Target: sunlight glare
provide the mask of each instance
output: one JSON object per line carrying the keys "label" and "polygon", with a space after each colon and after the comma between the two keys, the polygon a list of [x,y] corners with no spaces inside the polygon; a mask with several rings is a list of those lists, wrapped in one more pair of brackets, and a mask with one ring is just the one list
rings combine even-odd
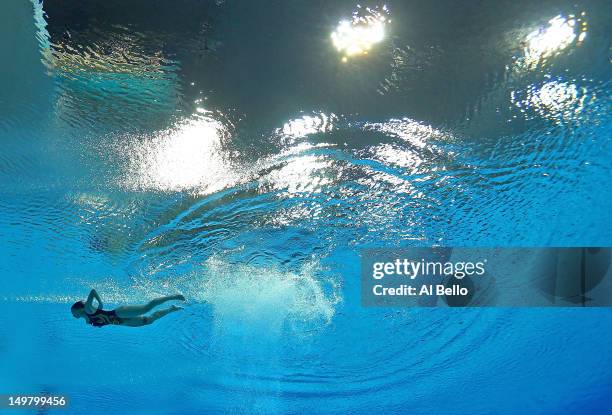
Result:
{"label": "sunlight glare", "polygon": [[537,29],[529,34],[526,39],[525,56],[526,63],[530,66],[536,65],[540,62],[557,54],[572,45],[576,39],[580,43],[585,39],[587,26],[585,21],[572,15],[566,17],[559,15],[549,20],[547,27]]}
{"label": "sunlight glare", "polygon": [[366,8],[367,15],[361,16],[355,12],[351,20],[341,20],[336,28],[331,35],[332,42],[336,49],[343,54],[342,61],[346,62],[350,56],[364,55],[368,53],[372,46],[382,41],[385,36],[385,25],[389,22],[385,14],[388,11],[385,5],[380,12]]}

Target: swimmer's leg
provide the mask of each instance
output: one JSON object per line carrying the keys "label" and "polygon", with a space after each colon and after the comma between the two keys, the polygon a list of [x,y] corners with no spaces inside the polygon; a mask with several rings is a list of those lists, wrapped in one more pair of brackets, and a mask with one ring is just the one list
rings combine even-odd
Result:
{"label": "swimmer's leg", "polygon": [[129,318],[124,318],[122,325],[127,326],[133,327],[137,327],[151,324],[155,321],[164,316],[170,313],[177,311],[182,310],[182,307],[177,306],[173,305],[171,307],[157,311],[152,314],[148,316],[140,316]]}
{"label": "swimmer's leg", "polygon": [[156,307],[167,301],[176,300],[185,301],[185,297],[179,294],[177,295],[167,296],[154,299],[147,303],[142,305],[134,305],[120,306],[114,310],[117,316],[121,318],[129,318],[141,316]]}

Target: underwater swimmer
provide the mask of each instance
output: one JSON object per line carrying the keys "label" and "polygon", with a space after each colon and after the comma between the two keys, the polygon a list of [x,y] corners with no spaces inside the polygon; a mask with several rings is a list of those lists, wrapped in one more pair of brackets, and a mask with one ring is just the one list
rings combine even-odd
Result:
{"label": "underwater swimmer", "polygon": [[[101,327],[107,325],[120,325],[133,327],[137,327],[151,324],[158,319],[168,314],[182,309],[183,308],[175,305],[169,307],[155,312],[147,316],[143,315],[161,304],[168,301],[175,300],[185,301],[185,297],[181,294],[157,298],[143,305],[130,305],[122,306],[110,311],[103,310],[103,306],[102,301],[95,289],[92,289],[86,301],[78,301],[73,304],[71,308],[71,312],[75,318],[85,318],[87,324],[90,324],[95,327]],[[94,298],[97,302],[97,306],[93,305]]]}

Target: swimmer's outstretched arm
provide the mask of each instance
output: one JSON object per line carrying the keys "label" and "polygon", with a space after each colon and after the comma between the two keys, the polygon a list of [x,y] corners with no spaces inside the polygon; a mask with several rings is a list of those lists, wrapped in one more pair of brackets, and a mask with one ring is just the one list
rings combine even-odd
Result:
{"label": "swimmer's outstretched arm", "polygon": [[[88,297],[85,303],[85,310],[88,314],[92,314],[96,312],[96,310],[104,308],[103,307],[102,300],[94,288],[90,292]],[[93,302],[94,298],[98,302],[98,306],[96,307],[93,306]]]}

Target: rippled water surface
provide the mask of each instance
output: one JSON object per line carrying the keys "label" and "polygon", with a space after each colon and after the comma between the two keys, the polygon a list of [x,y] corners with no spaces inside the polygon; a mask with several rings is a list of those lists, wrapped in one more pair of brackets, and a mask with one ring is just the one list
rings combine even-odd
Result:
{"label": "rippled water surface", "polygon": [[[607,309],[372,309],[360,307],[359,252],[366,247],[431,246],[611,246],[611,162],[612,150],[610,122],[612,7],[605,1],[355,2],[105,1],[43,1],[10,1],[0,5],[0,271],[1,355],[0,392],[69,394],[73,412],[110,413],[474,413],[605,413],[612,410],[612,313]],[[97,330],[71,318],[68,306],[94,286],[110,306],[138,302],[177,291],[189,298],[185,309],[145,328],[107,327]]]}

